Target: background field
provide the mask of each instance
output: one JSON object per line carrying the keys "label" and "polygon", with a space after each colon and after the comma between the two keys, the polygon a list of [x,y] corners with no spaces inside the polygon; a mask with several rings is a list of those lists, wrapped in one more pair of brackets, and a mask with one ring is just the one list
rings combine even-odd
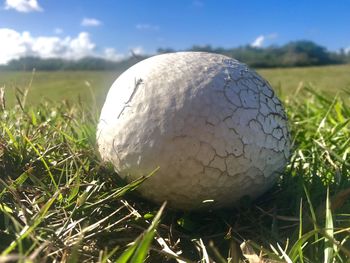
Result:
{"label": "background field", "polygon": [[[111,84],[120,73],[101,71],[23,72],[0,72],[0,87],[5,85],[8,104],[0,120],[0,262],[18,261],[25,262],[108,262],[107,259],[119,262],[173,262],[171,258],[180,259],[176,253],[189,262],[223,262],[237,263],[250,256],[261,262],[258,255],[262,254],[268,263],[297,262],[349,262],[350,256],[350,182],[349,178],[350,162],[350,108],[348,102],[350,82],[350,66],[329,66],[321,67],[258,70],[282,96],[289,120],[293,144],[293,154],[285,171],[271,190],[256,200],[242,199],[240,206],[230,210],[203,214],[187,213],[164,210],[160,221],[159,205],[153,205],[129,193],[144,179],[126,185],[120,181],[111,167],[102,162],[98,156],[95,140],[99,109]],[[22,107],[25,97],[15,90],[24,90],[30,85],[26,107]],[[248,255],[239,246],[243,244],[249,249]],[[334,96],[344,90],[344,96]],[[79,99],[82,103],[68,103]],[[166,252],[161,242],[169,247]]]}
{"label": "background field", "polygon": [[16,99],[14,94],[16,89],[23,89],[29,85],[30,85],[30,90],[28,94],[27,102],[31,104],[40,102],[44,98],[51,100],[60,101],[67,98],[70,101],[77,101],[80,99],[85,103],[91,103],[93,97],[95,97],[97,104],[101,105],[108,90],[112,83],[120,74],[120,72],[98,71],[56,71],[52,72],[48,71],[34,72],[14,72],[0,71],[0,86],[5,86],[6,92],[6,100],[8,105],[12,105],[15,103]]}
{"label": "background field", "polygon": [[[102,71],[62,71],[48,72],[42,71],[33,73],[31,72],[16,72],[0,71],[0,86],[6,86],[6,98],[8,105],[12,105],[15,101],[14,90],[20,87],[22,89],[31,84],[31,89],[28,95],[28,103],[38,103],[43,97],[53,100],[59,101],[63,99],[76,100],[80,99],[86,103],[91,103],[94,96],[98,107],[102,105],[106,94],[113,81],[119,76],[120,72]],[[343,89],[350,88],[350,65],[340,65],[336,66],[310,67],[265,69],[257,70],[260,74],[268,80],[274,89],[284,96],[295,92],[301,82],[308,85],[315,86],[320,91],[332,94],[342,91]]]}

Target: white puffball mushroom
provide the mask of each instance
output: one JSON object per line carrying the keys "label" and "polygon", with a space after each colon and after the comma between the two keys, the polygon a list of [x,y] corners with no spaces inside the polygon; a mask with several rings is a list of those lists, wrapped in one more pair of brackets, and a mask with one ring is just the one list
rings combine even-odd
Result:
{"label": "white puffball mushroom", "polygon": [[103,160],[111,162],[118,174],[129,182],[149,173],[159,166],[159,171],[141,184],[137,191],[147,199],[157,203],[167,200],[170,207],[185,210],[197,210],[214,209],[232,206],[245,194],[254,198],[265,192],[275,181],[286,165],[290,152],[290,137],[287,126],[287,118],[282,105],[267,82],[244,64],[226,56],[201,52],[179,52],[154,56],[138,63],[127,70],[115,81],[109,91],[101,113],[97,134],[97,140],[100,154]]}

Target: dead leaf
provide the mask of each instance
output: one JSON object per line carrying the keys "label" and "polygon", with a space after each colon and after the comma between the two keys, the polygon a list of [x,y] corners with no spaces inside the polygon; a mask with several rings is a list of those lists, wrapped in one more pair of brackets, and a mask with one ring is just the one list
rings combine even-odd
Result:
{"label": "dead leaf", "polygon": [[266,259],[262,258],[262,254],[258,256],[255,252],[253,248],[249,243],[249,240],[242,242],[240,246],[243,255],[249,262],[250,263],[283,263],[283,261],[281,261]]}
{"label": "dead leaf", "polygon": [[249,245],[249,241],[244,241],[240,246],[243,255],[247,260],[248,258],[249,263],[264,263],[264,262],[255,252],[253,248]]}

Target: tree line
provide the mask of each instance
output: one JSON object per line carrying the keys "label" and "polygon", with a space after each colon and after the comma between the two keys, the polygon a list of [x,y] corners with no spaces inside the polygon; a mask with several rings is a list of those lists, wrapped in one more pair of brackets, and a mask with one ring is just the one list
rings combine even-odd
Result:
{"label": "tree line", "polygon": [[[209,45],[203,46],[196,45],[186,50],[189,51],[202,51],[222,54],[236,59],[256,68],[286,67],[309,66],[337,64],[341,64],[350,63],[350,53],[343,50],[339,52],[332,52],[323,47],[311,41],[304,41],[296,41],[290,42],[282,46],[271,46],[264,48],[258,48],[247,45],[234,48],[215,48]],[[36,57],[26,57],[12,60],[5,65],[0,66],[0,70],[21,70],[26,71],[34,69],[41,70],[115,70],[121,71],[148,57],[146,56],[133,56],[120,61],[112,61],[101,58],[93,57],[86,57],[79,60],[66,60],[58,58],[44,59]],[[160,48],[156,51],[159,54],[177,51],[170,48]]]}

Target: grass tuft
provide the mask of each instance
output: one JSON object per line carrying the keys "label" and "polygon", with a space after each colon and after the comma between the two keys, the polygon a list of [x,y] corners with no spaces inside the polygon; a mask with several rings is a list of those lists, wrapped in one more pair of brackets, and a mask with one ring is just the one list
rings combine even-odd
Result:
{"label": "grass tuft", "polygon": [[0,262],[24,262],[48,261],[57,262],[274,262],[349,262],[350,202],[349,158],[350,150],[350,103],[340,95],[334,97],[324,95],[309,86],[301,85],[295,95],[284,98],[293,136],[293,155],[288,166],[272,189],[257,200],[242,199],[241,206],[230,210],[223,210],[204,214],[177,212],[147,202],[132,193],[151,173],[127,185],[118,178],[111,166],[101,162],[97,154],[95,135],[98,114],[96,109],[64,101],[58,103],[47,100],[33,106],[25,103],[28,89],[17,93],[17,105],[7,109],[0,90]]}

